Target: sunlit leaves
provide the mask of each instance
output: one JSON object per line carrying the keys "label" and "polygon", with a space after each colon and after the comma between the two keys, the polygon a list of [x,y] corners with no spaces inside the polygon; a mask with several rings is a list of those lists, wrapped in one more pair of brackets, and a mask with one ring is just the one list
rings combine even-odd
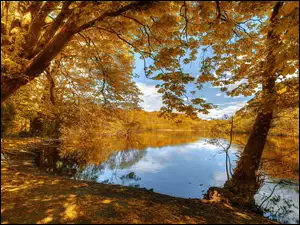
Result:
{"label": "sunlit leaves", "polygon": [[[12,2],[9,11],[9,15],[4,15],[2,22],[5,32],[1,33],[2,42],[6,42],[2,50],[2,60],[3,76],[18,76],[29,61],[40,52],[59,32],[74,32],[71,38],[57,54],[61,63],[55,76],[59,84],[63,77],[66,78],[62,86],[68,99],[72,98],[73,94],[85,99],[103,104],[123,104],[129,101],[138,103],[138,91],[132,80],[132,72],[134,65],[134,54],[139,54],[144,63],[144,72],[147,77],[155,80],[160,81],[159,92],[163,94],[167,110],[185,111],[191,113],[202,107],[209,107],[204,105],[184,101],[187,84],[194,82],[199,90],[205,82],[210,82],[215,86],[219,86],[231,96],[242,95],[249,96],[254,93],[258,84],[262,84],[270,75],[276,72],[284,77],[295,72],[298,65],[298,33],[299,27],[298,22],[299,3],[285,2],[280,10],[275,22],[271,23],[270,18],[275,2],[181,2],[129,3],[125,2],[73,2],[69,3],[61,2],[55,3],[53,8],[39,14],[33,11],[20,10],[19,4],[23,4],[23,9],[28,8],[31,3],[22,3]],[[45,23],[35,31],[38,40],[34,47],[31,53],[25,43],[29,41],[28,30],[32,28],[33,21],[36,16],[43,18]],[[186,74],[182,68],[183,64],[192,64],[196,62],[200,54],[201,68],[196,80],[191,74]],[[248,85],[239,85],[235,90],[226,90],[226,86],[240,81],[248,77]],[[279,37],[279,41],[272,41],[268,36],[270,32]],[[45,38],[51,27],[54,31],[51,37]],[[128,10],[121,11],[129,5],[135,5]],[[151,66],[146,63],[150,58],[153,63]],[[197,52],[201,46],[204,52]],[[17,20],[21,20],[21,28]],[[42,6],[35,2],[38,8]],[[109,15],[103,19],[102,15]]]}

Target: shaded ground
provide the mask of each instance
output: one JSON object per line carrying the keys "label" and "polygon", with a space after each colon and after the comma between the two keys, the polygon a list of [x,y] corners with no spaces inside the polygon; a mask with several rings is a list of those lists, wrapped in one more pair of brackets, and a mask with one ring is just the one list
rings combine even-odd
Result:
{"label": "shaded ground", "polygon": [[27,147],[41,144],[41,139],[26,138],[21,139],[1,139],[1,151],[7,159],[1,159],[1,223],[275,223],[259,215],[249,212],[245,212],[224,203],[218,203],[211,201],[201,201],[198,199],[186,199],[173,197],[152,192],[144,189],[71,180],[47,174],[37,169],[34,165],[35,152]]}

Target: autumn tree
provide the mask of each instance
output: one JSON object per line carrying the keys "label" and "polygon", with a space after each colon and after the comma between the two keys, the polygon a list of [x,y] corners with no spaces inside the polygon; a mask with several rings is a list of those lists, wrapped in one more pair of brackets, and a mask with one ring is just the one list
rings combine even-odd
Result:
{"label": "autumn tree", "polygon": [[[69,21],[77,19],[77,27],[85,23],[75,15],[82,11],[78,7],[88,7],[86,3],[81,4],[68,2],[2,2],[2,27],[1,40],[2,46],[1,95],[6,96],[7,90],[13,91],[16,95],[8,101],[18,105],[19,101],[32,102],[27,96],[31,95],[35,99],[35,111],[60,120],[69,121],[78,121],[78,107],[86,106],[83,111],[87,112],[87,102],[92,102],[104,105],[108,109],[115,105],[122,107],[136,107],[139,102],[139,91],[132,80],[133,56],[128,53],[129,46],[118,38],[104,34],[97,32],[84,32],[88,27],[78,30],[78,35],[74,35],[67,45],[56,52],[56,57],[49,57],[52,53],[45,49],[49,41],[52,43],[51,52],[54,46],[60,45],[62,40],[54,40],[55,34],[59,34]],[[36,64],[41,70],[35,74],[28,75],[22,72],[24,68]],[[34,79],[39,81],[24,89],[24,84]],[[38,54],[42,57],[39,62],[31,62]],[[37,92],[32,86],[36,85],[45,90]],[[36,117],[36,113],[31,113],[30,119],[40,120]],[[23,107],[23,111],[34,110],[27,105]],[[118,7],[110,2],[106,7],[110,8]],[[90,2],[89,8],[98,4]],[[45,59],[49,65],[43,66]],[[140,8],[138,3],[135,9]],[[124,9],[126,12],[130,7]],[[95,17],[99,16],[96,12]],[[123,49],[123,52],[118,49]],[[1,98],[3,100],[7,97]]]}
{"label": "autumn tree", "polygon": [[93,26],[97,23],[103,21],[107,18],[112,18],[120,15],[123,13],[131,10],[138,11],[151,5],[151,2],[136,2],[128,4],[112,2],[101,3],[99,2],[35,2],[8,2],[2,2],[1,21],[1,43],[2,47],[1,82],[1,101],[3,101],[20,87],[24,85],[38,76],[48,67],[53,59],[63,50],[66,45],[70,43],[73,37]]}
{"label": "autumn tree", "polygon": [[[70,94],[61,94],[63,101],[80,102],[91,102],[97,100],[104,104],[138,103],[137,90],[131,79],[135,52],[144,60],[145,76],[160,82],[157,86],[159,92],[163,94],[163,112],[184,112],[191,116],[209,112],[213,105],[205,102],[203,98],[196,97],[196,90],[187,93],[186,85],[193,83],[201,90],[205,82],[210,82],[231,96],[250,96],[256,92],[258,88],[262,88],[262,96],[257,116],[243,154],[232,179],[226,185],[238,193],[242,193],[251,186],[255,191],[256,174],[259,167],[259,163],[273,116],[274,109],[282,99],[276,89],[276,80],[296,72],[299,65],[298,56],[299,2],[231,2],[221,1],[197,2],[193,1],[163,2],[71,2],[67,1],[55,2],[13,2],[3,1],[2,5],[1,18],[1,90],[1,103],[23,86],[44,73],[49,79],[49,91],[52,103],[56,101],[51,93],[57,84],[64,84],[62,90]],[[201,58],[200,76],[195,77],[183,70],[182,65],[194,62],[199,54]],[[251,185],[235,190],[240,182],[245,183],[245,180]],[[226,90],[229,84],[240,84],[234,90]],[[81,96],[75,101],[71,96]],[[147,65],[147,60],[153,61],[151,65]],[[59,64],[59,70],[52,69]],[[206,53],[212,52],[212,56]]]}
{"label": "autumn tree", "polygon": [[[191,104],[184,103],[183,96],[186,91],[184,85],[195,80],[190,75],[179,70],[180,66],[180,57],[184,56],[190,45],[193,49],[190,58],[195,58],[196,49],[199,45],[197,40],[190,39],[183,42],[187,21],[183,15],[187,13],[187,3],[167,2],[80,2],[2,2],[2,9],[2,58],[1,101],[3,101],[20,87],[43,73],[51,64],[55,58],[72,58],[74,65],[87,68],[88,62],[94,61],[97,66],[86,74],[101,71],[102,76],[110,77],[111,82],[115,82],[115,87],[119,87],[124,83],[118,75],[120,71],[113,71],[122,66],[129,68],[132,62],[133,51],[140,54],[143,59],[150,58],[155,60],[155,66],[145,67],[146,76],[150,76],[155,71],[162,71],[164,75],[165,88],[159,90],[164,93],[165,112],[175,110],[195,115],[197,111],[208,113],[207,109],[213,108],[211,104],[207,104],[203,99],[196,98]],[[112,61],[107,61],[103,53],[103,48],[105,53],[115,49],[120,52],[122,58],[117,66],[113,66]],[[85,49],[85,57],[79,58],[79,49]],[[118,46],[120,50],[113,44],[118,43],[122,40],[123,46]],[[100,68],[104,65],[110,65],[110,69]],[[96,48],[93,55],[86,53]],[[202,107],[194,108],[192,104],[197,104]],[[68,65],[69,73],[71,61],[63,65]],[[101,83],[104,88],[107,81]],[[98,84],[102,82],[100,77]],[[105,47],[109,50],[105,52]]]}
{"label": "autumn tree", "polygon": [[[298,35],[299,23],[298,18],[299,8],[297,3],[291,3],[276,2],[274,5],[267,24],[260,33],[261,43],[258,40],[248,47],[249,54],[243,55],[242,64],[236,63],[236,69],[231,68],[233,75],[229,78],[223,80],[224,84],[243,79],[247,79],[247,82],[242,83],[239,87],[228,93],[234,96],[240,94],[247,95],[252,92],[254,87],[258,87],[259,83],[262,87],[262,96],[257,115],[242,155],[232,178],[225,186],[236,193],[241,194],[247,199],[253,201],[253,197],[258,188],[257,175],[265,143],[272,121],[275,108],[283,98],[280,98],[280,93],[276,92],[276,81],[280,76],[285,77],[289,74],[293,74],[297,70],[298,64]],[[225,71],[232,60],[228,57],[223,57],[224,59],[218,62],[220,66],[217,76],[221,73]],[[290,95],[291,99],[298,91],[297,88],[290,89]]]}
{"label": "autumn tree", "polygon": [[[233,192],[243,195],[246,200],[253,201],[253,196],[257,189],[257,174],[264,147],[276,107],[296,105],[294,99],[298,97],[299,85],[295,82],[282,82],[287,76],[298,72],[299,62],[298,58],[299,28],[299,2],[215,2],[215,12],[209,8],[209,3],[200,6],[209,11],[208,16],[211,20],[208,27],[203,24],[202,44],[213,50],[213,56],[203,57],[201,70],[201,74],[196,82],[200,86],[206,82],[211,82],[214,86],[218,86],[230,96],[236,96],[240,95],[249,96],[253,94],[260,88],[262,89],[260,101],[258,101],[257,115],[243,153],[232,178],[224,185]],[[236,89],[230,90],[226,89],[229,84],[238,84]],[[190,18],[190,28],[193,23]],[[192,30],[197,30],[195,25]]]}

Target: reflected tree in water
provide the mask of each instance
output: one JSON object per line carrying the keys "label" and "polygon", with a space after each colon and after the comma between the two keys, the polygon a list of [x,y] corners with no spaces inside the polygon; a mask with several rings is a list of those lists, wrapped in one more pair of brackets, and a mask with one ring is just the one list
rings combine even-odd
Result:
{"label": "reflected tree in water", "polygon": [[60,157],[59,154],[59,145],[56,143],[46,142],[45,144],[44,142],[44,147],[39,151],[39,155],[36,160],[36,165],[46,171],[56,175],[60,175],[68,177],[71,177],[75,175],[77,171],[76,164],[76,159],[74,158],[66,157],[68,158]]}
{"label": "reflected tree in water", "polygon": [[[230,159],[229,151],[232,144],[233,132],[233,117],[232,115],[230,122],[230,135],[229,142],[226,140],[222,138],[215,138],[207,139],[206,142],[213,145],[220,147],[222,150],[221,154],[223,152],[224,152],[226,156],[225,162],[227,179],[228,181],[232,175],[232,168],[233,166]],[[224,129],[226,126],[226,124],[222,124],[212,128],[212,132],[213,136],[218,136],[219,131],[222,130],[222,125]],[[228,115],[224,115],[223,119],[225,120],[229,119]]]}
{"label": "reflected tree in water", "polygon": [[[229,192],[226,186],[231,179],[235,172],[232,173],[232,169],[235,165],[231,163],[230,158],[229,151],[233,141],[232,129],[234,125],[232,116],[230,120],[231,129],[230,130],[230,136],[227,140],[223,138],[214,138],[205,140],[208,143],[220,147],[221,151],[216,154],[225,153],[226,161],[226,169],[227,181],[224,186],[224,188],[212,187],[210,188],[204,198],[213,198],[213,194],[215,190],[223,195],[226,201],[234,205],[238,204],[241,206],[251,208],[251,209],[264,214],[274,221],[279,221],[282,223],[289,223],[291,219],[287,219],[290,215],[292,216],[298,208],[294,203],[294,201],[291,197],[283,196],[283,193],[279,194],[275,191],[279,186],[281,190],[298,184],[282,179],[276,180],[272,179],[270,182],[269,174],[266,176],[264,169],[271,170],[268,168],[263,167],[263,163],[271,163],[289,157],[295,153],[295,151],[288,151],[289,153],[285,155],[274,155],[273,150],[275,149],[277,138],[269,140],[266,144],[267,148],[272,150],[273,156],[268,155],[260,162],[260,166],[257,174],[256,175],[256,189],[244,194],[249,198],[242,199],[240,195],[233,195],[232,192]],[[219,136],[220,132],[223,128],[219,126],[212,129],[213,136]],[[262,187],[265,187],[271,184],[274,185],[269,194],[262,191]],[[292,217],[291,220],[297,223],[297,218]],[[234,142],[243,143],[238,140],[234,140]],[[225,114],[224,119],[229,119]],[[246,183],[240,185],[248,185]],[[276,167],[278,165],[272,165]],[[293,160],[294,164],[295,160]]]}
{"label": "reflected tree in water", "polygon": [[[291,183],[282,179],[278,180],[269,181],[265,180],[264,185],[275,185],[269,188],[272,193],[268,194],[263,191],[259,190],[257,194],[259,196],[259,202],[258,206],[264,213],[266,215],[271,219],[275,221],[278,221],[284,224],[291,223],[291,220],[297,223],[298,219],[295,217],[295,213],[299,208],[294,204],[294,200],[290,197],[284,195],[283,191],[278,195],[279,190],[289,189],[293,191],[292,186],[296,185],[295,183]],[[278,192],[276,192],[278,188]]]}

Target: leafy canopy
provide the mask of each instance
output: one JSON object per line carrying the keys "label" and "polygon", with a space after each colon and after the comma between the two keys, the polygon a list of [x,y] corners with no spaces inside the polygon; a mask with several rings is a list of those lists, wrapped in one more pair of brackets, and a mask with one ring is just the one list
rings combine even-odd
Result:
{"label": "leafy canopy", "polygon": [[[194,97],[185,102],[187,95],[196,96],[194,91],[187,93],[186,85],[193,82],[200,90],[205,82],[211,82],[233,97],[241,94],[247,96],[252,95],[270,76],[283,77],[296,72],[299,65],[298,56],[299,2],[283,2],[273,19],[276,2],[242,2],[210,1],[206,2],[190,1],[135,2],[65,1],[25,1],[19,2],[3,0],[1,14],[1,88],[1,102],[21,87],[42,74],[46,75],[50,84],[50,96],[56,95],[56,100],[61,102],[72,101],[79,103],[83,101],[120,105],[124,107],[136,107],[139,102],[139,92],[132,80],[134,64],[134,53],[139,54],[144,61],[145,76],[162,82],[157,86],[163,95],[163,112],[184,112],[194,117],[199,112],[206,113],[214,106],[201,98]],[[203,49],[199,74],[197,78],[183,71],[182,65],[196,61],[199,49]],[[227,90],[226,86],[237,82],[241,84],[233,90]],[[276,41],[268,36],[271,31],[276,35]],[[153,65],[147,65],[146,59],[152,59]],[[212,51],[213,56],[208,56],[207,51]],[[270,54],[274,56],[271,61]]]}

